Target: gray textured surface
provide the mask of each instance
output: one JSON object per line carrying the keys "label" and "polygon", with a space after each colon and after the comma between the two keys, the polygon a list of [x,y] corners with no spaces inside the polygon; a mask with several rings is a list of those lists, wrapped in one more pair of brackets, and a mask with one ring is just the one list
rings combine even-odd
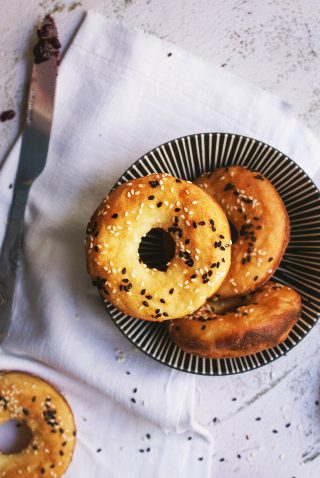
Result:
{"label": "gray textured surface", "polygon": [[[0,125],[0,160],[18,134],[24,104],[26,83],[30,72],[30,48],[35,19],[50,11],[55,10],[63,44],[67,44],[83,14],[83,9],[93,8],[111,19],[119,20],[170,41],[285,99],[292,104],[297,115],[320,137],[320,4],[319,0],[178,0],[171,2],[164,0],[85,0],[81,2],[42,0],[1,0],[0,77],[0,111],[11,108],[17,110],[17,118]],[[246,477],[265,478],[319,478],[320,470],[320,358],[313,353],[320,338],[320,327],[315,327],[307,338],[311,347],[299,345],[286,356],[274,364],[253,372],[233,377],[198,378],[196,418],[210,429],[215,439],[212,473],[213,478]]]}

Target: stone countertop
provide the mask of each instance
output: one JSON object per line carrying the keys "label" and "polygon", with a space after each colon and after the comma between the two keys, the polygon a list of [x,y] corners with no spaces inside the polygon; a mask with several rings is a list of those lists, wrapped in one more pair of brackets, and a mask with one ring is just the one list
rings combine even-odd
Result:
{"label": "stone countertop", "polygon": [[[23,122],[27,82],[30,75],[31,61],[30,47],[34,41],[34,22],[48,12],[54,12],[63,44],[67,45],[82,17],[85,9],[92,8],[111,19],[121,21],[172,42],[281,97],[293,106],[298,116],[319,136],[320,132],[320,31],[319,27],[320,5],[318,0],[193,0],[177,0],[173,2],[150,0],[68,0],[2,0],[0,22],[2,34],[0,40],[0,110],[14,109],[17,113],[15,119],[0,124],[0,162],[17,136]],[[267,478],[273,476],[281,478],[319,478],[320,466],[320,357],[314,352],[320,340],[320,327],[315,327],[305,340],[284,357],[272,364],[252,372],[228,377],[197,377],[197,386],[195,418],[211,432],[215,441],[212,471],[212,478],[246,477]]]}

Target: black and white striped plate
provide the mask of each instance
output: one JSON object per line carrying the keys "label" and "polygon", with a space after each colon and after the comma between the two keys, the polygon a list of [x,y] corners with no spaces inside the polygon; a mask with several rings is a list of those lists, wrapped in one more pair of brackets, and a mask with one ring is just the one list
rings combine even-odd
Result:
{"label": "black and white striped plate", "polygon": [[[278,150],[258,140],[233,134],[219,133],[206,133],[179,138],[157,147],[139,159],[124,173],[115,185],[119,185],[130,180],[156,172],[166,172],[174,176],[192,181],[201,174],[219,167],[234,165],[242,165],[261,172],[273,183],[285,203],[291,221],[291,238],[284,257],[274,276],[275,281],[291,286],[301,294],[303,304],[301,317],[289,335],[285,342],[275,347],[250,356],[231,359],[213,359],[203,358],[184,352],[173,343],[167,333],[167,324],[155,323],[139,320],[124,314],[107,302],[107,308],[114,322],[125,336],[139,349],[157,361],[182,371],[210,375],[227,375],[251,370],[275,360],[285,354],[302,340],[318,320],[320,313],[320,293],[319,282],[320,260],[320,195],[315,185],[300,167]],[[152,248],[152,241],[155,245],[158,239],[156,234],[146,242],[140,256],[144,254],[146,259]]]}

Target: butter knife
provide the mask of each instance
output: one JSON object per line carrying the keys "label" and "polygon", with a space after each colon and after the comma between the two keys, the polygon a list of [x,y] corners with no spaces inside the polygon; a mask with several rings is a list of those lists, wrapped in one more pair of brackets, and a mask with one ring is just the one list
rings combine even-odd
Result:
{"label": "butter knife", "polygon": [[13,192],[13,197],[8,217],[5,235],[0,254],[0,344],[5,337],[9,328],[14,300],[16,278],[18,273],[21,254],[22,239],[24,220],[24,214],[29,192],[33,182],[41,173],[45,166],[49,144],[53,114],[55,93],[61,46],[55,22],[51,16],[47,15],[44,19],[42,25],[37,31],[38,41],[33,50],[34,56],[34,61],[28,99],[28,103],[26,123],[22,136],[22,143]]}

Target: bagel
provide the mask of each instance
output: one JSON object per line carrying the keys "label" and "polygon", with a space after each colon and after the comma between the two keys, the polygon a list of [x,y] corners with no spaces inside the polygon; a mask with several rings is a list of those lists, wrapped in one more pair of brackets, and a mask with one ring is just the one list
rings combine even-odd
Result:
{"label": "bagel", "polygon": [[66,401],[51,385],[39,378],[26,372],[0,372],[0,424],[10,420],[15,420],[25,423],[32,433],[32,437],[28,446],[19,453],[9,454],[0,453],[0,477],[16,478],[20,476],[24,478],[45,477],[59,478],[65,473],[71,461],[76,439],[76,434],[72,411]]}
{"label": "bagel", "polygon": [[169,326],[169,333],[173,341],[184,351],[209,358],[223,358],[243,356],[253,354],[268,348],[273,347],[285,340],[299,317],[301,309],[301,300],[299,294],[289,287],[277,283],[269,282],[262,287],[245,297],[239,297],[216,301],[209,299],[206,304],[193,314],[174,321]]}
{"label": "bagel", "polygon": [[274,273],[282,258],[289,240],[290,232],[289,218],[282,200],[270,181],[259,173],[240,166],[234,166],[225,168],[219,168],[211,173],[207,173],[196,179],[195,183],[216,199],[223,208],[231,224],[232,246],[232,252],[231,265],[227,276],[218,292],[220,296],[224,298],[246,294],[264,284]]}
{"label": "bagel", "polygon": [[[153,321],[168,320],[183,316],[197,309],[219,288],[229,269],[231,253],[231,241],[228,221],[220,205],[201,189],[190,182],[178,179],[166,174],[154,174],[125,183],[114,190],[103,201],[93,215],[87,227],[86,246],[87,269],[95,285],[104,299],[110,302],[124,313],[138,318]],[[175,243],[174,257],[168,263],[165,271],[148,267],[139,256],[139,246],[141,241],[153,228],[159,228],[170,234]]]}

